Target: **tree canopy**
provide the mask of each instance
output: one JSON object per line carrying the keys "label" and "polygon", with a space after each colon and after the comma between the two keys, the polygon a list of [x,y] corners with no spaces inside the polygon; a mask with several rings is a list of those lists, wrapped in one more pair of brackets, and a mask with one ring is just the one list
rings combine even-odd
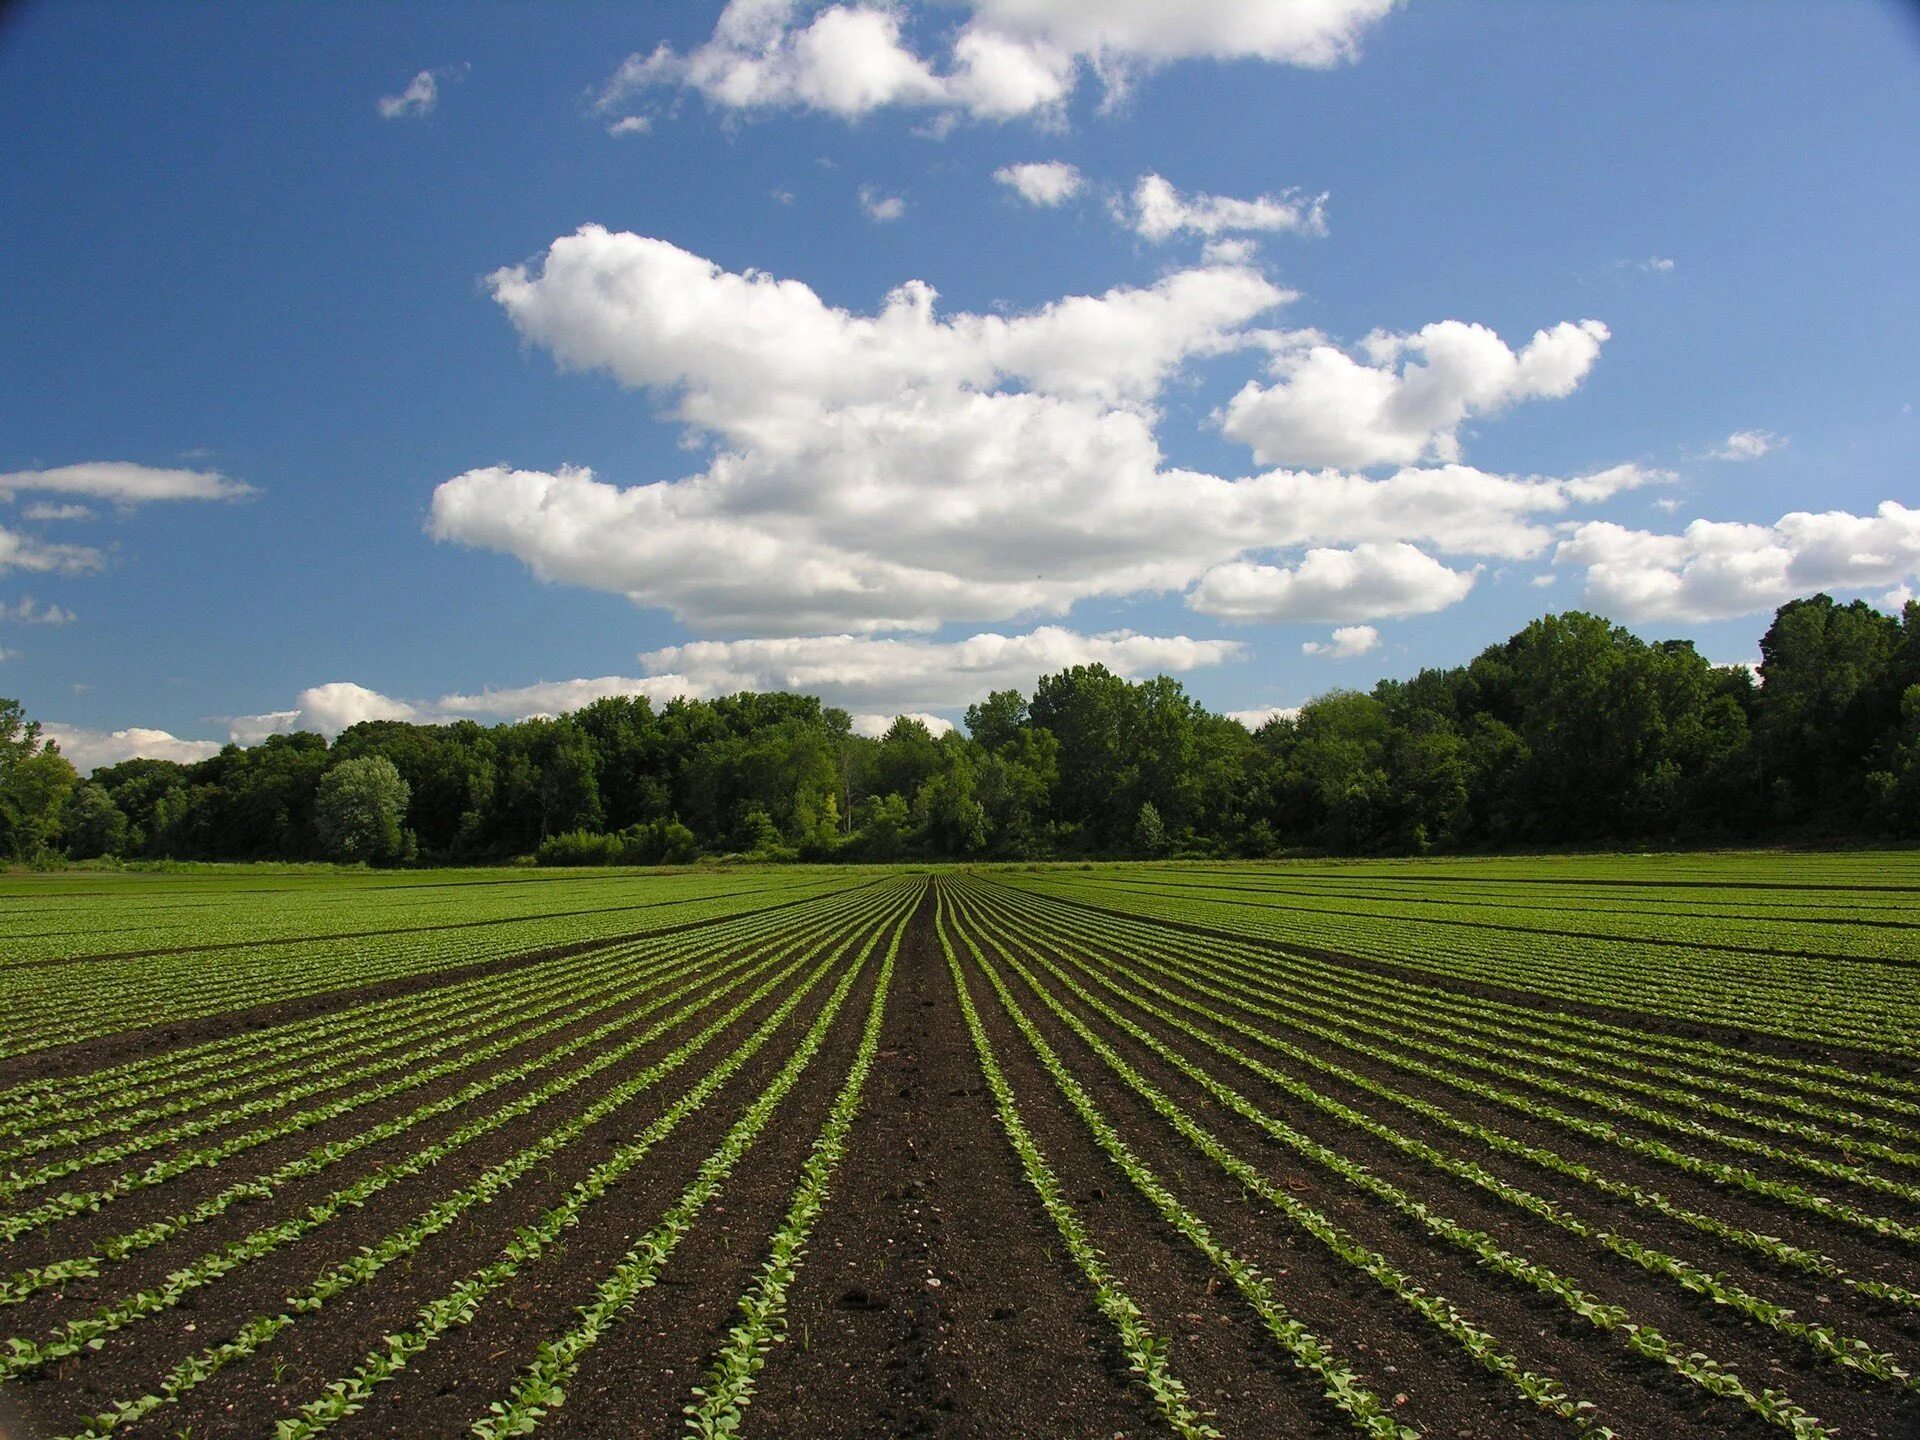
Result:
{"label": "tree canopy", "polygon": [[965,730],[940,735],[904,716],[877,739],[853,734],[847,714],[804,695],[745,693],[706,701],[607,697],[566,716],[494,726],[376,721],[353,726],[331,743],[315,734],[280,735],[188,765],[138,759],[99,769],[85,785],[13,701],[0,701],[0,846],[6,854],[200,858],[479,861],[531,854],[551,863],[665,863],[724,853],[770,858],[1031,857],[1094,854],[1268,855],[1285,850],[1386,854],[1599,843],[1698,842],[1790,835],[1920,837],[1920,602],[1896,616],[1819,594],[1782,607],[1764,636],[1758,670],[1709,664],[1688,641],[1648,642],[1594,614],[1549,614],[1463,665],[1322,696],[1252,731],[1203,707],[1167,676],[1133,683],[1095,664],[1041,677],[1032,695],[998,690],[967,709]]}

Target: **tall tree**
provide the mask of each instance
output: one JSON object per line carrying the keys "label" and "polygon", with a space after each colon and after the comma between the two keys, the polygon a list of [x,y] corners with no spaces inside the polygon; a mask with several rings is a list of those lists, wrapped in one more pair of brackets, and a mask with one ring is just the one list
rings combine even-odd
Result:
{"label": "tall tree", "polygon": [[329,770],[320,783],[316,809],[316,825],[322,848],[332,858],[349,862],[385,862],[404,858],[408,837],[402,826],[409,798],[408,787],[391,761],[379,755],[344,760]]}

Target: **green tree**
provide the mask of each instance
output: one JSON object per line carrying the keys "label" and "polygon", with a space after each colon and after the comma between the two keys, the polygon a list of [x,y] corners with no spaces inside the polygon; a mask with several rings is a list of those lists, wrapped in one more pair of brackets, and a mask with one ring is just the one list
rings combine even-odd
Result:
{"label": "green tree", "polygon": [[1142,804],[1138,813],[1135,831],[1135,843],[1140,852],[1149,856],[1162,854],[1167,846],[1167,833],[1159,811],[1152,802],[1148,801]]}
{"label": "green tree", "polygon": [[1760,643],[1762,683],[1754,726],[1761,774],[1779,820],[1849,820],[1861,806],[1863,758],[1899,726],[1903,689],[1898,663],[1906,638],[1902,623],[1859,600],[1842,606],[1823,593],[1783,605]]}
{"label": "green tree", "polygon": [[869,796],[863,801],[859,828],[855,838],[855,848],[866,858],[881,860],[897,858],[904,851],[910,822],[909,808],[903,796],[891,793],[883,796]]}
{"label": "green tree", "polygon": [[18,701],[0,698],[0,854],[16,858],[37,858],[55,847],[67,797],[79,780],[78,773],[51,741],[43,740],[40,723],[27,719]]}
{"label": "green tree", "polygon": [[67,853],[73,859],[93,859],[122,853],[127,840],[128,822],[105,787],[90,781],[75,786],[67,798],[62,826]]}
{"label": "green tree", "polygon": [[402,826],[409,800],[409,788],[392,762],[383,756],[368,756],[339,762],[320,781],[314,820],[323,851],[341,861],[380,863],[404,858],[408,836]]}
{"label": "green tree", "polygon": [[1102,665],[1077,666],[1039,680],[1029,711],[1032,723],[1051,732],[1058,742],[1056,782],[1053,791],[1054,817],[1070,826],[1084,827],[1100,846],[1124,845],[1130,837],[1140,798],[1136,792],[1139,778],[1134,742],[1141,707],[1133,686]]}
{"label": "green tree", "polygon": [[970,736],[990,753],[998,753],[1016,737],[1029,724],[1028,707],[1024,696],[1016,690],[993,691],[982,701],[969,706],[965,713],[965,723]]}

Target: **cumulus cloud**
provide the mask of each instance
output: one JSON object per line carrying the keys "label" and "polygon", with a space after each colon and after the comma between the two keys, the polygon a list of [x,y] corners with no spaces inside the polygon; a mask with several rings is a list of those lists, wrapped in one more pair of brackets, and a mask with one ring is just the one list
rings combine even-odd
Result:
{"label": "cumulus cloud", "polygon": [[1300,649],[1304,655],[1340,660],[1356,657],[1377,648],[1380,640],[1380,631],[1371,625],[1352,625],[1335,628],[1328,641],[1304,641]]}
{"label": "cumulus cloud", "polygon": [[1473,575],[1453,570],[1409,543],[1365,544],[1349,549],[1312,548],[1298,565],[1287,567],[1239,561],[1216,567],[1204,576],[1190,597],[1190,605],[1200,612],[1240,621],[1314,620],[1323,621],[1422,614],[1441,609],[1462,599],[1473,586]]}
{"label": "cumulus cloud", "polygon": [[1272,721],[1278,719],[1296,719],[1301,712],[1301,707],[1267,707],[1226,712],[1226,717],[1236,721],[1250,731],[1256,732]]}
{"label": "cumulus cloud", "polygon": [[1364,467],[1459,459],[1458,427],[1469,418],[1491,414],[1525,399],[1570,395],[1590,370],[1610,332],[1600,321],[1563,322],[1538,333],[1517,354],[1486,326],[1451,320],[1430,324],[1409,336],[1376,332],[1361,343],[1368,364],[1325,342],[1285,348],[1273,358],[1274,385],[1246,384],[1218,417],[1226,433],[1249,444],[1262,463]]}
{"label": "cumulus cloud", "polygon": [[[493,292],[525,339],[549,348],[564,367],[605,369],[624,383],[672,397],[672,415],[718,450],[706,471],[683,480],[619,489],[582,471],[471,470],[436,491],[429,524],[435,536],[518,554],[544,576],[626,593],[708,628],[802,632],[842,628],[927,628],[948,619],[989,619],[1065,607],[1088,594],[1186,582],[1198,557],[1168,550],[1162,520],[1166,488],[1148,404],[1186,360],[1246,345],[1245,323],[1291,297],[1248,267],[1204,267],[1167,276],[1151,287],[1069,298],[1017,316],[937,315],[933,289],[916,281],[897,287],[871,316],[832,308],[802,283],[728,271],[663,241],[589,228],[554,243],[538,273],[518,266],[492,276]],[[1225,483],[1198,475],[1173,486],[1225,490]]]}
{"label": "cumulus cloud", "polygon": [[528,686],[488,689],[472,694],[452,694],[442,698],[431,707],[439,714],[467,718],[520,719],[538,715],[557,715],[571,712],[601,699],[620,696],[643,696],[656,701],[667,701],[677,696],[694,694],[693,688],[676,675],[642,677],[608,676],[536,683]]}
{"label": "cumulus cloud", "polygon": [[881,223],[897,220],[903,216],[905,209],[905,202],[902,196],[885,194],[871,185],[861,185],[858,194],[859,204],[864,214],[871,220]]}
{"label": "cumulus cloud", "polygon": [[643,654],[640,661],[651,674],[676,677],[696,694],[711,695],[743,690],[784,690],[817,695],[856,712],[958,709],[997,689],[1030,689],[1037,677],[1076,665],[1099,664],[1128,679],[1213,666],[1236,658],[1243,648],[1234,641],[1151,636],[1127,631],[1090,635],[1055,626],[1042,626],[1024,634],[980,633],[951,643],[847,634],[692,642]]}
{"label": "cumulus cloud", "polygon": [[1049,161],[1005,165],[996,170],[992,177],[998,182],[1012,189],[1029,204],[1040,207],[1058,207],[1084,190],[1085,181],[1078,168],[1067,162]]}
{"label": "cumulus cloud", "polygon": [[1771,525],[1695,520],[1681,534],[1659,534],[1596,521],[1579,524],[1554,552],[1555,563],[1584,567],[1587,599],[1599,608],[1630,621],[1723,619],[1769,610],[1794,597],[1821,590],[1856,592],[1906,584],[1920,574],[1920,511],[1887,500],[1869,517],[1841,511],[1790,513]]}
{"label": "cumulus cloud", "polygon": [[[1122,95],[1135,73],[1185,58],[1248,59],[1324,68],[1356,59],[1362,35],[1390,9],[1394,0],[1189,0],[1181,5],[1090,4],[1085,0],[967,0],[958,26],[939,26],[924,55],[903,29],[908,10],[865,0],[819,6],[788,0],[729,0],[707,41],[684,54],[665,46],[626,58],[603,88],[597,103],[606,112],[628,109],[637,98],[661,88],[696,92],[715,108],[735,113],[804,108],[851,119],[888,107],[907,107],[984,120],[1032,119],[1055,124],[1086,71],[1099,75],[1111,101]],[[923,6],[935,23],[952,12],[943,7]]]}
{"label": "cumulus cloud", "polygon": [[0,601],[0,622],[23,624],[42,624],[61,625],[74,622],[77,618],[74,612],[57,605],[42,605],[37,603],[32,596],[23,596],[19,601],[10,605]]}
{"label": "cumulus cloud", "polygon": [[[1382,479],[1337,469],[1276,469],[1234,480],[1165,464],[1156,434],[1159,395],[1197,359],[1291,343],[1256,325],[1294,297],[1251,266],[1229,259],[1173,272],[1151,285],[1064,298],[1020,314],[943,313],[926,283],[899,284],[871,314],[831,307],[803,282],[728,270],[661,240],[589,227],[555,241],[538,263],[498,270],[488,283],[520,335],[570,370],[598,370],[651,395],[706,459],[684,477],[622,487],[585,470],[473,469],[443,482],[433,494],[427,529],[439,539],[517,556],[541,578],[619,593],[707,633],[798,635],[903,630],[1061,614],[1088,597],[1183,591],[1228,562],[1310,547],[1425,544],[1443,553],[1527,559],[1552,547],[1552,516],[1672,476],[1629,464],[1571,478],[1498,476],[1461,464],[1405,465]],[[1559,393],[1573,382],[1558,332],[1545,332],[1517,356],[1488,331],[1451,322],[1414,337],[1373,337],[1384,385],[1407,393],[1368,422],[1414,436],[1403,452],[1440,449],[1463,412],[1517,394]],[[1459,332],[1484,338],[1505,362],[1502,379],[1460,391],[1449,349]],[[1197,597],[1218,602],[1234,574],[1227,571]],[[1419,350],[1427,363],[1391,368],[1399,350]],[[1408,612],[1392,609],[1315,616],[1345,620]],[[1420,398],[1438,385],[1453,398]]]}
{"label": "cumulus cloud", "polygon": [[873,713],[854,714],[850,718],[852,731],[857,734],[871,738],[879,738],[885,735],[897,719],[903,718],[917,721],[922,724],[936,737],[946,734],[956,728],[952,722],[937,715],[924,712],[905,712],[900,715]]}
{"label": "cumulus cloud", "polygon": [[1328,196],[1307,197],[1294,190],[1247,200],[1203,194],[1183,195],[1169,182],[1157,174],[1147,174],[1138,181],[1131,199],[1131,210],[1122,211],[1119,217],[1144,239],[1157,244],[1184,232],[1210,237],[1232,232],[1289,232],[1317,236],[1326,234],[1325,205]]}
{"label": "cumulus cloud", "polygon": [[456,720],[508,721],[567,713],[612,695],[644,695],[662,701],[695,691],[679,676],[649,677],[602,676],[445,695],[436,700],[407,700],[395,698],[352,682],[332,682],[302,691],[291,709],[234,717],[230,734],[237,743],[254,744],[271,734],[312,731],[332,736],[353,725],[372,720],[402,720],[420,723],[444,723]]}
{"label": "cumulus cloud", "polygon": [[680,696],[699,700],[746,690],[809,693],[852,712],[859,723],[885,728],[897,714],[913,714],[937,730],[950,727],[931,712],[958,709],[999,688],[1031,689],[1038,676],[1079,664],[1100,664],[1127,678],[1210,667],[1238,658],[1244,649],[1237,641],[1144,635],[1125,630],[1091,635],[1048,625],[1023,634],[982,633],[951,642],[877,638],[847,634],[695,642],[653,650],[638,656],[646,675],[570,679],[414,700],[396,698],[353,682],[337,681],[304,690],[291,708],[232,718],[229,731],[232,741],[250,746],[273,734],[311,730],[331,736],[366,720],[442,723],[464,719],[494,722],[564,714],[610,696],[639,695],[661,704]]}
{"label": "cumulus cloud", "polygon": [[650,119],[644,116],[628,115],[617,119],[608,124],[606,128],[609,135],[617,137],[648,133],[652,128]]}
{"label": "cumulus cloud", "polygon": [[57,743],[62,754],[85,776],[97,768],[136,758],[158,759],[190,763],[211,757],[222,748],[222,742],[183,739],[161,729],[134,727],[106,732],[49,722],[44,727],[44,734]]}
{"label": "cumulus cloud", "polygon": [[236,500],[255,493],[255,488],[214,471],[156,468],[130,462],[93,461],[49,469],[0,473],[0,497],[9,497],[20,492],[83,495],[127,505],[161,501],[202,500]]}
{"label": "cumulus cloud", "polygon": [[1788,442],[1771,432],[1762,430],[1740,430],[1731,433],[1719,447],[1709,453],[1709,458],[1727,461],[1742,461],[1756,459],[1782,447]]}

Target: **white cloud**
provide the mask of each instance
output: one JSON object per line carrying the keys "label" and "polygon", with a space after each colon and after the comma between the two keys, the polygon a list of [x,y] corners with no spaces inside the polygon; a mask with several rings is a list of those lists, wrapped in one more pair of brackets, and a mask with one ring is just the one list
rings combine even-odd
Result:
{"label": "white cloud", "polygon": [[401,720],[429,724],[459,720],[508,721],[567,713],[612,695],[645,695],[660,702],[696,691],[679,676],[668,675],[643,678],[609,676],[538,683],[526,686],[445,695],[436,700],[401,700],[352,682],[336,681],[302,691],[291,709],[233,717],[229,736],[238,743],[252,745],[272,734],[311,731],[333,736],[355,724],[376,720]]}
{"label": "white cloud", "polygon": [[23,508],[23,516],[30,520],[44,522],[83,521],[95,518],[95,511],[86,505],[45,502],[35,502]]}
{"label": "white cloud", "polygon": [[1226,717],[1236,721],[1250,731],[1256,732],[1269,722],[1276,719],[1296,719],[1302,711],[1300,706],[1288,707],[1268,707],[1226,712]]}
{"label": "white cloud", "polygon": [[254,487],[212,471],[157,468],[129,462],[95,461],[42,470],[0,473],[0,497],[9,497],[18,492],[57,493],[89,496],[127,506],[156,501],[204,500],[235,500],[255,493]]}
{"label": "white cloud", "polygon": [[1558,577],[1550,572],[1536,574],[1530,577],[1528,584],[1535,588],[1549,588],[1557,582]]}
{"label": "white cloud", "polygon": [[1672,258],[1657,256],[1653,256],[1642,262],[1642,268],[1650,273],[1662,275],[1669,275],[1676,269],[1676,263]]}
{"label": "white cloud", "polygon": [[1903,583],[1896,586],[1881,596],[1878,603],[1881,609],[1892,614],[1900,614],[1908,604],[1914,600],[1916,593],[1912,585]]}
{"label": "white cloud", "polygon": [[1208,240],[1202,248],[1202,263],[1208,265],[1250,265],[1257,260],[1259,253],[1258,242],[1243,238],[1225,238]]}
{"label": "white cloud", "polygon": [[1719,448],[1709,452],[1709,458],[1727,461],[1745,461],[1759,458],[1784,446],[1788,441],[1770,432],[1761,430],[1740,430],[1730,434]]}
{"label": "white cloud", "polygon": [[1277,383],[1265,388],[1251,381],[1231,400],[1219,418],[1226,433],[1249,444],[1262,463],[1363,467],[1459,459],[1458,428],[1467,418],[1491,414],[1524,399],[1569,395],[1590,370],[1610,332],[1600,321],[1564,322],[1536,333],[1518,354],[1485,326],[1450,320],[1430,324],[1410,335],[1371,334],[1362,343],[1369,365],[1324,342],[1282,349],[1272,361]]}
{"label": "white cloud", "polygon": [[295,709],[232,717],[229,724],[229,740],[243,746],[251,746],[263,742],[269,735],[319,730],[317,725],[305,723],[301,710]]}
{"label": "white cloud", "polygon": [[1788,514],[1772,525],[1695,520],[1679,535],[1632,530],[1609,522],[1582,523],[1555,549],[1555,563],[1584,566],[1588,601],[1628,621],[1722,619],[1768,610],[1790,599],[1821,590],[1852,592],[1906,584],[1920,574],[1920,511],[1887,500],[1869,517],[1838,511]]}
{"label": "white cloud", "polygon": [[650,132],[653,123],[647,116],[629,115],[617,119],[606,126],[609,136],[622,137]]}
{"label": "white cloud", "polygon": [[1676,473],[1668,470],[1650,469],[1631,463],[1624,463],[1564,481],[1563,487],[1568,499],[1582,503],[1599,503],[1622,493],[1650,485],[1674,483],[1678,478]]}
{"label": "white cloud", "polygon": [[1169,490],[1229,491],[1210,477],[1171,480],[1161,472],[1148,401],[1189,358],[1242,346],[1241,326],[1290,297],[1251,269],[1213,266],[1169,275],[1152,287],[1070,298],[1015,317],[936,314],[932,288],[914,281],[896,288],[876,315],[829,308],[803,283],[728,272],[665,242],[589,228],[555,242],[537,275],[520,266],[493,276],[494,293],[526,340],[547,346],[565,368],[605,368],[622,381],[676,397],[672,414],[718,450],[704,474],[621,490],[584,472],[468,471],[436,491],[429,526],[436,536],[517,554],[544,576],[626,593],[705,627],[802,632],[841,628],[924,628],[948,620],[1061,610],[1086,594],[1187,583],[1225,536],[1208,537],[1199,556],[1169,553],[1163,521]]}
{"label": "white cloud", "polygon": [[1030,689],[1037,677],[1077,665],[1100,664],[1127,678],[1208,667],[1236,658],[1243,648],[1235,641],[1147,636],[1124,630],[1091,636],[1056,626],[1042,626],[1024,634],[981,633],[953,642],[870,637],[850,634],[691,642],[642,654],[642,664],[652,675],[672,675],[700,696],[745,690],[783,690],[816,695],[856,712],[952,710],[978,700],[994,689]]}
{"label": "white cloud", "polygon": [[137,757],[191,763],[216,755],[222,747],[221,742],[184,739],[159,729],[136,727],[106,732],[48,722],[44,728],[45,735],[57,743],[60,750],[82,775],[90,774],[94,769]]}
{"label": "white cloud", "polygon": [[1006,165],[995,171],[992,177],[998,182],[1012,189],[1031,205],[1042,207],[1057,207],[1080,193],[1085,185],[1084,178],[1075,166],[1067,162],[1049,161]]}
{"label": "white cloud", "polygon": [[[1085,69],[1103,80],[1110,101],[1119,98],[1136,72],[1185,58],[1255,59],[1313,67],[1333,66],[1356,58],[1361,35],[1390,9],[1394,0],[1188,0],[1181,4],[1092,4],[1085,0],[967,0],[963,22],[930,38],[945,53],[932,60],[917,52],[902,29],[910,11],[864,0],[819,6],[788,0],[730,0],[707,41],[683,55],[666,46],[627,58],[605,86],[597,103],[609,112],[658,87],[692,90],[721,110],[741,112],[804,108],[851,119],[894,105],[997,121],[1025,117],[1057,124]],[[928,5],[924,10],[938,20],[952,12]]]}
{"label": "white cloud", "polygon": [[474,694],[450,694],[433,703],[432,710],[440,715],[468,718],[522,719],[532,716],[565,714],[607,697],[639,695],[661,703],[682,695],[695,696],[697,688],[676,674],[643,677],[608,676],[539,683],[527,686],[484,690]]}
{"label": "white cloud", "polygon": [[893,221],[903,217],[906,202],[902,196],[884,194],[871,185],[861,185],[858,194],[859,204],[864,214],[871,220],[881,223]]}
{"label": "white cloud", "polygon": [[101,569],[105,562],[104,554],[96,548],[66,544],[51,544],[0,526],[0,573],[13,569],[39,573],[78,573]]}
{"label": "white cloud", "polygon": [[923,712],[905,712],[900,715],[873,713],[854,714],[850,717],[852,730],[857,734],[871,738],[881,738],[899,718],[915,720],[921,723],[937,738],[955,729],[954,723],[935,714]]}
{"label": "white cloud", "polygon": [[[1552,546],[1551,517],[1672,476],[1631,464],[1571,478],[1497,476],[1464,465],[1406,466],[1381,479],[1335,470],[1274,470],[1234,480],[1165,465],[1156,432],[1159,394],[1196,359],[1293,343],[1254,325],[1294,297],[1246,264],[1217,263],[1011,315],[940,313],[932,287],[914,280],[896,287],[872,314],[830,307],[802,282],[723,269],[664,241],[588,227],[555,241],[540,262],[494,273],[491,290],[524,340],[548,349],[564,370],[600,370],[653,395],[706,458],[686,477],[620,487],[585,470],[470,469],[435,490],[427,528],[436,538],[517,556],[541,578],[619,593],[709,634],[869,633],[1062,614],[1088,597],[1183,591],[1209,572],[1250,555],[1318,547],[1424,545],[1448,554],[1530,558]],[[1576,379],[1559,331],[1543,334],[1517,356],[1488,331],[1451,322],[1408,339],[1372,338],[1384,385],[1405,392],[1390,414],[1417,453],[1465,410],[1450,349],[1480,339],[1505,360],[1497,382],[1465,388],[1474,407],[1514,394],[1557,393]],[[1425,556],[1423,603],[1445,593],[1447,568]],[[1390,369],[1399,349],[1421,349],[1429,363]],[[1388,608],[1323,616],[1357,621],[1408,611]],[[1356,585],[1352,593],[1404,605],[1389,592]],[[1194,597],[1218,600],[1235,571]],[[1441,403],[1418,398],[1436,386],[1453,388]]]}
{"label": "white cloud", "polygon": [[464,719],[507,721],[569,713],[607,696],[641,695],[661,704],[679,696],[701,699],[744,691],[786,691],[819,696],[884,729],[896,714],[910,713],[937,730],[951,727],[932,712],[959,709],[998,688],[1031,689],[1038,676],[1081,664],[1100,664],[1127,678],[1210,667],[1238,658],[1244,648],[1237,641],[1150,636],[1127,631],[1088,635],[1049,625],[1021,635],[982,633],[951,642],[835,635],[692,642],[639,655],[644,677],[602,676],[444,695],[434,700],[402,700],[351,682],[337,681],[304,690],[290,709],[233,717],[228,731],[233,742],[252,746],[272,734],[311,730],[331,736],[366,720],[403,720],[426,724]]}
{"label": "white cloud", "polygon": [[438,83],[433,70],[422,70],[416,74],[405,89],[399,94],[381,97],[376,103],[381,117],[390,120],[411,117],[423,117],[432,113],[438,102]]}
{"label": "white cloud", "polygon": [[1473,586],[1473,575],[1450,569],[1411,544],[1366,544],[1347,549],[1312,548],[1294,568],[1237,561],[1209,570],[1189,598],[1192,609],[1239,621],[1341,620],[1426,613],[1444,608],[1463,598]]}
{"label": "white cloud", "polygon": [[11,605],[0,601],[0,622],[23,624],[40,624],[63,625],[77,620],[75,613],[58,605],[40,605],[30,596],[23,596],[21,600]]}
{"label": "white cloud", "polygon": [[1125,3],[1099,3],[1094,0],[973,0],[976,25],[1016,36],[1037,37],[1108,66],[1164,62],[1190,58],[1251,59],[1322,69],[1357,59],[1361,35],[1392,8],[1393,0],[1189,0],[1177,6],[1141,0]]}
{"label": "white cloud", "polygon": [[1380,631],[1371,625],[1352,625],[1335,628],[1329,640],[1324,642],[1310,641],[1302,643],[1301,650],[1304,655],[1340,660],[1357,657],[1376,648],[1380,640]]}
{"label": "white cloud", "polygon": [[1289,232],[1316,236],[1326,234],[1325,207],[1327,196],[1307,197],[1294,190],[1247,200],[1201,194],[1182,196],[1168,181],[1155,173],[1141,177],[1133,191],[1131,212],[1120,215],[1142,238],[1157,244],[1185,231],[1209,237],[1235,232]]}

